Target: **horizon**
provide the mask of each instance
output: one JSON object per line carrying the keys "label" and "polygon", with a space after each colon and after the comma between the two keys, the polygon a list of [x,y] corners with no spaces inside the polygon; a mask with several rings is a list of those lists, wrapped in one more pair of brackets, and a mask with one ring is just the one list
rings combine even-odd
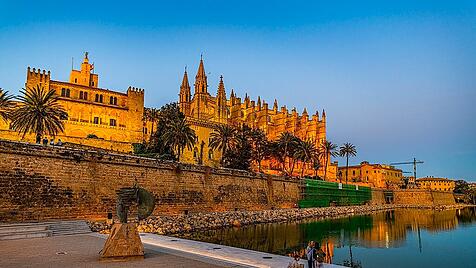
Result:
{"label": "horizon", "polygon": [[[39,15],[32,18],[16,18],[11,10],[25,8],[19,3],[7,3],[8,8],[0,12],[0,87],[16,95],[25,84],[27,67],[50,70],[53,80],[68,81],[72,57],[74,57],[74,69],[78,69],[84,52],[88,50],[90,61],[95,63],[95,73],[99,74],[99,87],[124,92],[129,85],[145,89],[145,107],[158,107],[177,100],[185,65],[189,74],[194,76],[202,53],[209,84],[208,92],[215,96],[220,75],[224,76],[227,98],[232,90],[243,99],[246,92],[254,101],[259,97],[271,105],[276,97],[279,107],[286,105],[289,111],[295,106],[300,114],[306,107],[309,114],[327,112],[327,139],[339,145],[349,141],[357,146],[357,156],[349,159],[349,166],[365,161],[383,164],[411,161],[414,157],[425,162],[417,167],[417,177],[431,176],[476,181],[476,126],[472,123],[476,108],[471,101],[476,99],[476,27],[476,4],[464,0],[458,5],[435,1],[423,1],[419,3],[404,1],[398,4],[363,4],[341,13],[340,7],[320,3],[310,4],[303,10],[280,3],[274,5],[263,14],[247,8],[246,0],[236,10],[226,9],[230,16],[217,15],[222,9],[206,4],[197,10],[185,9],[181,15],[191,18],[183,22],[171,15],[183,10],[169,3],[141,12],[141,17],[133,11],[125,12],[99,4],[97,8],[110,11],[102,17],[92,14],[61,15],[69,9],[65,6],[43,3],[37,7]],[[395,166],[404,171],[412,171],[412,166]],[[45,11],[53,6],[55,11],[53,16]],[[334,158],[341,166],[346,162],[341,158]],[[199,20],[201,15],[211,16],[209,20]],[[192,85],[195,77],[190,76]]]}

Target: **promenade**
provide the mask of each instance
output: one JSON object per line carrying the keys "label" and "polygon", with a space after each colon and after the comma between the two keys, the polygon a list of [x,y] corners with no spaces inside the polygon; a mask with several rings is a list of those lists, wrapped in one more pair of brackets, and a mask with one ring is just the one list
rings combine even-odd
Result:
{"label": "promenade", "polygon": [[[17,267],[123,267],[192,267],[196,268],[209,267],[286,267],[291,259],[288,257],[219,245],[150,234],[140,234],[145,247],[145,258],[127,261],[99,261],[99,253],[105,242],[106,235],[94,233],[92,234],[61,236],[53,237],[0,241],[0,267],[4,268]],[[341,267],[336,265],[325,265],[326,268]]]}

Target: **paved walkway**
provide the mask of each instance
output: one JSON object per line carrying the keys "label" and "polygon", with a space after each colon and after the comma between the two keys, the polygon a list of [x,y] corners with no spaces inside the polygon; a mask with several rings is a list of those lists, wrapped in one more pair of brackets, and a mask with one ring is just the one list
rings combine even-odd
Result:
{"label": "paved walkway", "polygon": [[226,263],[212,260],[205,260],[206,262],[196,259],[186,258],[162,252],[145,245],[146,258],[140,260],[136,260],[125,262],[98,262],[99,252],[102,248],[105,242],[104,238],[98,237],[90,234],[88,235],[75,235],[41,238],[0,241],[0,267],[4,268],[15,267],[88,267],[171,267],[195,267],[199,268],[206,267],[239,267],[235,265],[227,265]]}

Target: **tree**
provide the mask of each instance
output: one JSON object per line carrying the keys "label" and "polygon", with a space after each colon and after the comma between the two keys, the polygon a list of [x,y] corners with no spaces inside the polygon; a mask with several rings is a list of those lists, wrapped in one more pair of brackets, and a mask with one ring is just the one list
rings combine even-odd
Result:
{"label": "tree", "polygon": [[316,150],[316,154],[313,156],[312,163],[314,171],[314,174],[317,179],[318,176],[318,171],[320,167],[321,169],[321,164],[320,160],[321,154],[319,150]]}
{"label": "tree", "polygon": [[340,147],[339,154],[342,157],[346,157],[346,162],[345,181],[347,185],[348,177],[348,164],[349,156],[356,156],[357,150],[356,152],[356,148],[353,144],[349,143],[345,143]]}
{"label": "tree", "polygon": [[163,134],[163,139],[164,143],[172,149],[177,156],[177,161],[180,161],[180,156],[184,149],[187,148],[191,151],[197,139],[195,132],[186,121],[185,118],[181,118],[181,119],[173,121],[169,124],[167,129]]}
{"label": "tree", "polygon": [[294,153],[293,158],[294,158],[301,161],[302,165],[301,173],[301,177],[303,177],[304,173],[305,165],[313,160],[313,159],[317,153],[317,150],[314,144],[310,141],[305,141],[299,140],[296,145],[296,149]]}
{"label": "tree", "polygon": [[46,90],[42,87],[38,86],[35,88],[30,88],[27,90],[24,89],[20,91],[23,95],[18,97],[19,103],[17,107],[11,113],[11,128],[21,133],[23,137],[28,133],[35,133],[37,141],[40,140],[43,135],[48,135],[55,136],[59,133],[64,131],[64,124],[63,120],[67,119],[68,115],[60,103],[54,89]]}
{"label": "tree", "polygon": [[[144,142],[136,147],[135,153],[151,157],[155,157],[160,159],[171,160],[177,160],[173,149],[165,142],[164,137],[165,134],[172,124],[178,124],[177,122],[181,121],[185,118],[184,114],[180,112],[179,107],[176,103],[168,103],[163,106],[159,109],[156,121],[157,125],[155,132],[151,133],[151,137],[148,142]],[[145,111],[144,118],[146,118],[151,115],[148,115]]]}
{"label": "tree", "polygon": [[269,150],[267,150],[268,145],[268,141],[265,134],[262,130],[258,129],[253,129],[250,134],[252,149],[252,160],[256,162],[258,166],[258,171],[261,172],[261,161],[266,157]]}
{"label": "tree", "polygon": [[209,147],[214,150],[218,149],[222,151],[221,164],[224,167],[224,162],[225,156],[228,150],[233,147],[236,141],[235,136],[237,131],[233,126],[219,124],[214,128],[214,132],[211,133],[210,138]]}
{"label": "tree", "polygon": [[13,100],[12,102],[13,96],[10,95],[9,96],[8,91],[3,91],[0,87],[0,119],[5,121],[5,122],[9,119],[10,115],[10,113],[14,105]]}
{"label": "tree", "polygon": [[278,158],[278,160],[282,161],[283,170],[286,174],[287,173],[286,166],[285,167],[286,158],[289,157],[290,153],[294,148],[292,147],[294,146],[296,141],[296,137],[291,133],[287,131],[282,133],[281,134],[277,142],[281,152],[283,153],[283,157],[282,158]]}
{"label": "tree", "polygon": [[330,155],[331,156],[335,157],[338,155],[337,150],[337,145],[332,143],[331,141],[325,140],[321,145],[321,151],[324,156],[325,160],[324,173],[324,180],[328,179],[327,178],[327,169]]}
{"label": "tree", "polygon": [[252,150],[251,137],[252,129],[244,124],[241,128],[237,129],[234,135],[234,142],[228,151],[227,150],[224,156],[224,166],[228,168],[238,169],[243,170],[250,170],[251,163],[252,159]]}
{"label": "tree", "polygon": [[144,112],[144,119],[151,122],[150,137],[150,139],[152,139],[154,130],[154,126],[157,121],[158,121],[160,117],[160,111],[154,108],[146,108]]}

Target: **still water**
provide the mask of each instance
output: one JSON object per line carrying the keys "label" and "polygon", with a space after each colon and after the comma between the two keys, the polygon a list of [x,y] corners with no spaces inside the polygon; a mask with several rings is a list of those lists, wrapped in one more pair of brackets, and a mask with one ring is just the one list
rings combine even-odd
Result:
{"label": "still water", "polygon": [[285,223],[263,224],[242,227],[200,232],[182,236],[186,238],[282,255],[287,255],[295,251],[303,252],[308,241],[313,240],[319,242],[321,247],[327,254],[327,262],[353,267],[362,267],[366,268],[381,267],[389,268],[398,267],[476,267],[476,207],[453,210],[437,211],[433,210],[399,209],[381,212],[369,215],[353,216],[339,219],[319,220],[309,220],[293,223]]}

